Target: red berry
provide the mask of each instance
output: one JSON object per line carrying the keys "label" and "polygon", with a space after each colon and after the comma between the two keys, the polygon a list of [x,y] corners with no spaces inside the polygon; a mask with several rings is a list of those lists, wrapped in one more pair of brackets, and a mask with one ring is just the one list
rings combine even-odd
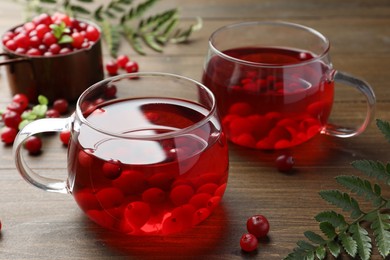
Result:
{"label": "red berry", "polygon": [[247,252],[251,252],[257,249],[258,244],[258,240],[257,239],[254,235],[246,233],[247,234],[243,234],[240,240],[240,246],[243,251]]}
{"label": "red berry", "polygon": [[7,47],[9,50],[14,51],[18,48],[16,47],[18,47],[15,41],[11,39],[12,40],[9,40],[4,44],[6,48]]}
{"label": "red berry", "polygon": [[72,46],[75,48],[81,48],[84,41],[84,37],[83,34],[82,34],[78,32],[73,32],[71,36],[73,40],[72,42]]}
{"label": "red berry", "polygon": [[104,94],[107,99],[114,98],[116,94],[117,90],[117,89],[115,85],[107,85],[106,90],[105,88]]}
{"label": "red berry", "polygon": [[38,16],[33,18],[33,23],[37,24],[35,25],[43,24],[48,26],[53,23],[52,18],[50,17],[51,16],[45,13],[43,13]]}
{"label": "red berry", "polygon": [[129,60],[128,56],[126,55],[119,55],[116,60],[117,63],[120,68],[125,68],[126,65]]}
{"label": "red berry", "polygon": [[86,38],[89,40],[94,42],[98,40],[100,36],[100,33],[98,29],[91,25],[88,25],[86,29]]}
{"label": "red berry", "polygon": [[130,61],[126,63],[125,68],[126,72],[130,73],[134,72],[138,72],[139,68],[139,67],[137,63],[133,61]]}
{"label": "red berry", "polygon": [[8,109],[6,110],[10,110],[15,112],[19,114],[22,114],[24,110],[24,107],[19,103],[12,101],[12,102],[8,104],[6,108]]}
{"label": "red berry", "polygon": [[106,69],[108,73],[108,74],[112,76],[117,74],[118,70],[118,65],[116,61],[115,60],[111,60],[106,63]]}
{"label": "red berry", "polygon": [[72,22],[69,16],[65,14],[57,12],[53,14],[51,18],[52,18],[53,22],[59,24],[62,22],[64,22],[66,26],[71,26],[72,24]]}
{"label": "red berry", "polygon": [[69,130],[65,130],[61,132],[59,136],[62,143],[66,146],[67,146],[70,140],[71,134]]}
{"label": "red berry", "polygon": [[49,51],[53,54],[58,54],[60,52],[61,48],[59,44],[55,43],[51,44],[49,47]]}
{"label": "red berry", "polygon": [[43,37],[42,42],[47,46],[49,46],[55,43],[57,43],[57,39],[52,32],[46,32]]}
{"label": "red berry", "polygon": [[55,109],[48,109],[45,114],[46,117],[49,118],[58,118],[60,117],[60,113]]}
{"label": "red berry", "polygon": [[23,48],[25,49],[29,47],[30,43],[29,37],[25,34],[21,33],[21,34],[16,35],[13,39],[18,47]]}
{"label": "red berry", "polygon": [[53,109],[57,110],[60,114],[65,114],[68,110],[69,104],[67,100],[65,99],[58,99],[53,102]]}
{"label": "red berry", "polygon": [[27,55],[34,56],[40,56],[41,54],[41,53],[38,49],[34,48],[29,49],[26,53]]}
{"label": "red berry", "polygon": [[18,132],[15,128],[11,128],[6,126],[2,129],[1,134],[1,141],[5,143],[6,144],[11,144],[13,143]]}
{"label": "red berry", "polygon": [[22,120],[22,119],[20,115],[14,111],[6,111],[2,116],[4,124],[9,127],[17,129],[19,124]]}
{"label": "red berry", "polygon": [[29,103],[29,100],[27,96],[23,94],[19,93],[20,94],[15,94],[12,99],[13,102],[19,103],[20,106],[23,110],[27,108]]}
{"label": "red berry", "polygon": [[257,237],[258,238],[262,238],[267,236],[270,227],[267,218],[262,215],[254,215],[248,219],[246,225],[247,225],[247,229],[249,233]]}
{"label": "red berry", "polygon": [[283,172],[287,172],[291,171],[293,167],[295,162],[294,158],[290,155],[280,155],[276,160],[276,166],[278,170],[278,171]]}
{"label": "red berry", "polygon": [[45,34],[50,31],[50,28],[45,24],[38,24],[35,29],[36,31],[36,36],[41,39],[42,39]]}
{"label": "red berry", "polygon": [[25,149],[29,152],[29,154],[35,155],[39,153],[40,153],[42,146],[42,142],[40,138],[36,136],[31,136],[27,138],[24,145],[25,145]]}

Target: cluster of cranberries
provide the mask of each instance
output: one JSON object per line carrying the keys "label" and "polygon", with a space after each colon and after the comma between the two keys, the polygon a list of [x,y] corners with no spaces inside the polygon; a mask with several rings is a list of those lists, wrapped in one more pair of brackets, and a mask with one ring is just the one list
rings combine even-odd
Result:
{"label": "cluster of cranberries", "polygon": [[243,234],[240,240],[240,246],[243,251],[247,252],[251,252],[257,249],[258,244],[258,240],[266,237],[269,231],[270,226],[268,221],[266,217],[262,215],[254,215],[248,219],[246,225],[248,233]]}
{"label": "cluster of cranberries", "polygon": [[[17,94],[13,96],[13,97],[11,102],[7,105],[6,110],[1,113],[1,117],[4,124],[4,126],[1,130],[0,138],[2,142],[8,145],[13,143],[19,130],[19,125],[27,115],[31,112],[31,108],[29,105],[29,101],[27,96],[23,94]],[[45,117],[51,118],[55,118],[59,117],[64,114],[68,112],[68,102],[64,99],[58,99],[53,102],[53,107],[48,109],[45,113]],[[42,143],[42,139],[38,136],[32,136],[27,139],[25,143],[25,147],[31,155],[37,154],[41,151]],[[61,141],[66,145],[69,140],[71,134],[67,131],[61,133],[60,136]]]}
{"label": "cluster of cranberries", "polygon": [[138,72],[139,71],[139,67],[137,62],[130,60],[128,56],[126,55],[119,55],[117,58],[109,61],[105,65],[107,73],[111,76],[114,76],[118,74],[119,69],[123,69],[128,73]]}
{"label": "cluster of cranberries", "polygon": [[12,30],[5,33],[2,38],[3,45],[9,50],[18,54],[33,56],[49,56],[69,53],[76,50],[90,47],[95,42],[100,38],[100,32],[95,26],[72,18],[63,13],[56,13],[51,16],[44,13],[33,18],[32,21],[24,23],[23,25],[19,26]]}

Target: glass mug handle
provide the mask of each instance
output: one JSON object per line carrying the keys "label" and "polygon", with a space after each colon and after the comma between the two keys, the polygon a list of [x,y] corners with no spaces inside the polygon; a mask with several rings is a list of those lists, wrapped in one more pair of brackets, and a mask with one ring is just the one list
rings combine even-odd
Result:
{"label": "glass mug handle", "polygon": [[375,94],[369,84],[364,81],[346,73],[338,71],[334,71],[333,78],[336,84],[337,82],[353,87],[359,91],[365,96],[367,103],[367,112],[366,117],[364,121],[361,125],[356,128],[348,128],[336,125],[331,124],[327,124],[321,132],[323,134],[344,138],[355,136],[361,134],[367,127],[370,123],[374,116],[376,99]]}
{"label": "glass mug handle", "polygon": [[73,121],[73,116],[66,118],[50,118],[40,119],[32,122],[28,124],[23,128],[19,132],[14,142],[13,149],[13,156],[15,159],[16,167],[24,179],[31,184],[37,187],[46,191],[62,193],[69,193],[67,186],[67,181],[60,180],[44,177],[38,174],[32,169],[29,167],[24,159],[23,153],[21,149],[25,140],[29,137],[33,135],[38,133],[51,132],[60,132],[64,130],[69,130]]}

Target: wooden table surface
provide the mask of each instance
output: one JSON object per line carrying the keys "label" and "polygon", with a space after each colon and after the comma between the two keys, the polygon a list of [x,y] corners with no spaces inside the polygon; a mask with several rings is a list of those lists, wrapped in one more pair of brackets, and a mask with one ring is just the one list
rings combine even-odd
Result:
{"label": "wooden table surface", "polygon": [[[303,232],[307,230],[318,231],[318,223],[312,218],[324,209],[334,209],[321,199],[318,194],[319,190],[339,188],[333,177],[342,174],[360,175],[350,164],[353,160],[361,159],[388,160],[390,153],[390,146],[375,125],[371,124],[365,132],[359,136],[347,139],[338,139],[320,134],[310,141],[291,150],[296,160],[295,170],[291,175],[278,172],[274,166],[274,159],[282,152],[265,152],[246,149],[230,144],[230,175],[227,189],[221,206],[203,224],[184,234],[166,237],[125,237],[104,230],[89,221],[77,206],[70,195],[47,193],[27,184],[20,176],[15,168],[10,146],[0,145],[0,218],[3,225],[0,237],[0,259],[281,259],[291,252],[298,240],[304,239]],[[175,73],[200,80],[209,35],[216,29],[226,24],[250,20],[281,20],[299,23],[316,28],[331,40],[331,55],[335,68],[357,75],[370,83],[377,95],[376,119],[390,120],[390,0],[317,0],[213,0],[166,0],[158,2],[155,11],[179,6],[183,24],[193,23],[196,16],[203,18],[203,28],[192,35],[190,44],[167,46],[162,54],[151,52],[146,56],[139,56],[127,47],[121,48],[121,53],[126,53],[139,63],[141,71],[159,71]],[[44,138],[43,154],[30,158],[32,166],[44,175],[66,177],[66,149],[60,143],[57,135]],[[336,89],[336,94],[332,120],[339,123],[350,124],[362,121],[365,115],[364,98],[347,87],[339,85]],[[254,214],[262,214],[268,217],[271,227],[268,240],[262,241],[256,254],[244,254],[239,248],[239,239],[245,231],[246,219]],[[10,0],[1,0],[0,5],[0,34],[23,21],[21,6]],[[4,108],[10,101],[11,97],[4,68],[0,68],[0,108]],[[381,259],[375,249],[372,259]],[[390,195],[389,188],[383,192]]]}

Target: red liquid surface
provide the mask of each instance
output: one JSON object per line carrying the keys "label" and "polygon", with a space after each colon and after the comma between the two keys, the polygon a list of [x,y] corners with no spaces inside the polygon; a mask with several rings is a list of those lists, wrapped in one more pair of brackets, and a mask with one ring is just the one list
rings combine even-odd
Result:
{"label": "red liquid surface", "polygon": [[[143,235],[148,234],[169,234],[183,231],[205,220],[219,203],[225,190],[228,176],[228,153],[226,141],[219,125],[215,119],[179,136],[156,140],[143,140],[127,139],[106,135],[93,130],[83,123],[80,129],[80,134],[75,133],[71,141],[69,151],[69,186],[78,204],[93,221],[105,227],[129,234]],[[207,114],[206,109],[195,104],[173,99],[132,99],[103,105],[87,116],[87,120],[97,127],[114,133],[145,136],[170,132],[188,127],[204,118]]]}
{"label": "red liquid surface", "polygon": [[[216,55],[212,57],[208,63],[203,76],[203,83],[212,90],[217,99],[217,103],[222,119],[223,126],[229,140],[243,146],[260,149],[281,149],[291,147],[306,141],[321,131],[327,122],[333,104],[334,84],[332,80],[327,79],[330,69],[322,60],[308,61],[314,58],[311,53],[291,49],[269,48],[239,48],[225,51],[226,55],[242,60],[254,62],[252,66],[226,59]],[[266,66],[259,66],[254,63],[261,63]]]}

